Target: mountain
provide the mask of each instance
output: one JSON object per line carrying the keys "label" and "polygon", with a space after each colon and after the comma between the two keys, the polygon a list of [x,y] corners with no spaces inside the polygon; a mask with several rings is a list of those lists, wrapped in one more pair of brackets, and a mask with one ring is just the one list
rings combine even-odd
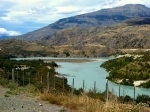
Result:
{"label": "mountain", "polygon": [[47,45],[58,46],[66,45],[77,46],[89,46],[87,45],[99,46],[117,49],[130,48],[128,49],[137,48],[150,48],[150,18],[140,18],[136,19],[133,19],[126,21],[123,23],[116,24],[108,27],[94,27],[86,29],[80,28],[70,28],[61,30],[56,32],[54,36],[50,39],[46,41]]}
{"label": "mountain", "polygon": [[0,40],[0,54],[8,54],[19,57],[34,56],[44,56],[43,54],[44,46],[36,43],[30,42],[24,40],[12,39],[2,39],[4,40]]}
{"label": "mountain", "polygon": [[134,4],[130,4],[120,7],[105,9],[100,10],[95,12],[79,15],[67,18],[64,18],[57,21],[56,22],[45,27],[32,32],[25,34],[14,38],[24,39],[22,40],[38,41],[45,40],[49,39],[55,35],[57,31],[64,29],[71,28],[84,28],[86,29],[92,27],[109,26],[116,23],[119,23],[126,20],[133,18],[146,17],[150,17],[150,8],[147,7],[143,5],[138,4],[132,5]]}
{"label": "mountain", "polygon": [[45,56],[64,57],[68,56],[73,57],[95,57],[106,56],[118,53],[124,53],[139,52],[148,51],[150,48],[150,18],[136,18],[128,20],[127,20],[121,23],[105,27],[92,27],[87,29],[78,27],[76,28],[71,28],[63,29],[58,31],[50,38],[45,41],[44,37],[43,39],[40,43],[32,42],[27,41],[23,40],[10,39],[6,40],[0,40],[0,52],[11,54],[15,56],[23,57],[30,56]]}
{"label": "mountain", "polygon": [[11,38],[11,36],[5,35],[0,35],[0,40],[7,39]]}

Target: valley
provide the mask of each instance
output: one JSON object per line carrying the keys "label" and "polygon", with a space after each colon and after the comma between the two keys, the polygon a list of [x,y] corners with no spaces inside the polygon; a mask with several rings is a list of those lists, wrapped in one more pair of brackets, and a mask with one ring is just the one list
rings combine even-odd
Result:
{"label": "valley", "polygon": [[[0,96],[4,102],[7,98],[13,98],[14,95],[19,96],[21,91],[28,95],[32,94],[34,98],[37,94],[43,100],[58,105],[62,105],[63,108],[59,108],[59,111],[64,111],[64,107],[74,111],[92,112],[111,111],[121,112],[124,111],[132,111],[136,112],[149,110],[150,102],[149,90],[150,86],[150,8],[140,4],[128,4],[126,5],[112,8],[102,9],[94,12],[82,14],[60,19],[55,22],[36,30],[17,36],[13,36],[7,37],[6,33],[15,33],[13,32],[4,32],[5,35],[2,35],[0,41],[0,85],[8,88],[11,90],[5,91],[4,96]],[[98,87],[96,87],[96,82],[97,80]],[[74,86],[74,78],[76,82]],[[87,90],[83,88],[87,86]],[[37,59],[42,57],[44,59]],[[49,57],[54,59],[48,59]],[[124,90],[127,90],[126,94]],[[8,30],[2,29],[6,31]]]}

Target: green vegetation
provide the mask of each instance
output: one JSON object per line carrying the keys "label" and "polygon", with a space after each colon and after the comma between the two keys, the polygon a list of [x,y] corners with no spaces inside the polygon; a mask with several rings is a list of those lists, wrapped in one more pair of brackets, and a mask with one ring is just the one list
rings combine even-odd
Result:
{"label": "green vegetation", "polygon": [[140,85],[143,87],[149,88],[150,86],[150,81],[149,83],[150,75],[150,52],[146,52],[141,55],[136,57],[136,56],[123,57],[114,59],[108,61],[103,63],[101,66],[102,67],[107,68],[105,69],[109,72],[109,76],[107,78],[112,81],[116,82],[121,81],[121,84],[128,85],[133,85],[134,80],[135,81],[142,80],[147,81],[144,83]]}
{"label": "green vegetation", "polygon": [[[50,86],[51,88],[49,89],[54,89],[59,91],[63,91],[70,90],[70,86],[68,85],[67,84],[67,80],[68,79],[55,76],[56,75],[60,75],[55,71],[54,67],[58,67],[58,65],[54,62],[46,63],[42,60],[29,60],[31,61],[23,60],[18,61],[16,60],[10,60],[11,56],[12,57],[14,56],[6,55],[1,55],[0,58],[0,84],[4,86],[9,86],[9,84],[13,86],[9,88],[15,87],[9,82],[12,80],[12,69],[14,69],[14,73],[15,83],[17,83],[19,87],[20,86],[25,86],[29,84],[31,84],[35,86],[38,90],[42,92],[43,91],[47,88],[47,75],[49,72],[49,78]],[[63,90],[63,85],[64,87],[65,90]],[[54,82],[55,80],[55,84]]]}

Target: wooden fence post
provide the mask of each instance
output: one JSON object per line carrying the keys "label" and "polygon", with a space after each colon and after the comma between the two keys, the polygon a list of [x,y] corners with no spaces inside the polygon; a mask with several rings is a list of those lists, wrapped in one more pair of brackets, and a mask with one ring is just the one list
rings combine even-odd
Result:
{"label": "wooden fence post", "polygon": [[94,93],[96,93],[96,81],[94,81]]}
{"label": "wooden fence post", "polygon": [[63,77],[63,93],[65,88],[64,83],[64,75]]}
{"label": "wooden fence post", "polygon": [[41,73],[41,82],[40,80],[42,86],[43,83],[43,77]]}
{"label": "wooden fence post", "polygon": [[24,87],[24,83],[25,77],[24,79],[25,72],[23,70],[23,85]]}
{"label": "wooden fence post", "polygon": [[84,93],[84,88],[85,84],[84,83],[84,79],[83,82],[83,89],[82,87]]}
{"label": "wooden fence post", "polygon": [[47,74],[47,90],[49,94],[50,90],[50,78],[49,80],[50,76],[49,78],[49,71]]}
{"label": "wooden fence post", "polygon": [[108,101],[108,79],[106,79],[106,101]]}
{"label": "wooden fence post", "polygon": [[119,84],[119,98],[120,96],[120,82]]}
{"label": "wooden fence post", "polygon": [[12,68],[12,82],[15,82],[14,70],[14,68]]}
{"label": "wooden fence post", "polygon": [[17,84],[18,82],[18,69],[17,71]]}
{"label": "wooden fence post", "polygon": [[72,95],[74,92],[74,79],[73,77],[72,88]]}
{"label": "wooden fence post", "polygon": [[134,87],[134,102],[135,100],[135,85]]}
{"label": "wooden fence post", "polygon": [[30,85],[30,80],[31,82],[30,77],[30,72],[28,73],[29,77],[29,83]]}
{"label": "wooden fence post", "polygon": [[52,89],[56,90],[55,86],[56,82],[55,75],[54,73],[54,88]]}
{"label": "wooden fence post", "polygon": [[8,80],[10,80],[9,77],[10,73],[9,75],[9,69],[7,72],[7,76]]}

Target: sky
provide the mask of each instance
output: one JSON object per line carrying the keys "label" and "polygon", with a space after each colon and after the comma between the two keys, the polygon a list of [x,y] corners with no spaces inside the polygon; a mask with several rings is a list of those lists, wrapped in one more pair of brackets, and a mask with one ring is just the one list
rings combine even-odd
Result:
{"label": "sky", "polygon": [[150,0],[0,0],[0,37],[4,35],[7,36],[12,36],[24,34],[28,32],[30,32],[48,25],[57,21],[60,19],[68,17],[86,13],[96,11],[101,9],[122,6],[126,4],[142,4],[148,6],[146,7],[150,7]]}

